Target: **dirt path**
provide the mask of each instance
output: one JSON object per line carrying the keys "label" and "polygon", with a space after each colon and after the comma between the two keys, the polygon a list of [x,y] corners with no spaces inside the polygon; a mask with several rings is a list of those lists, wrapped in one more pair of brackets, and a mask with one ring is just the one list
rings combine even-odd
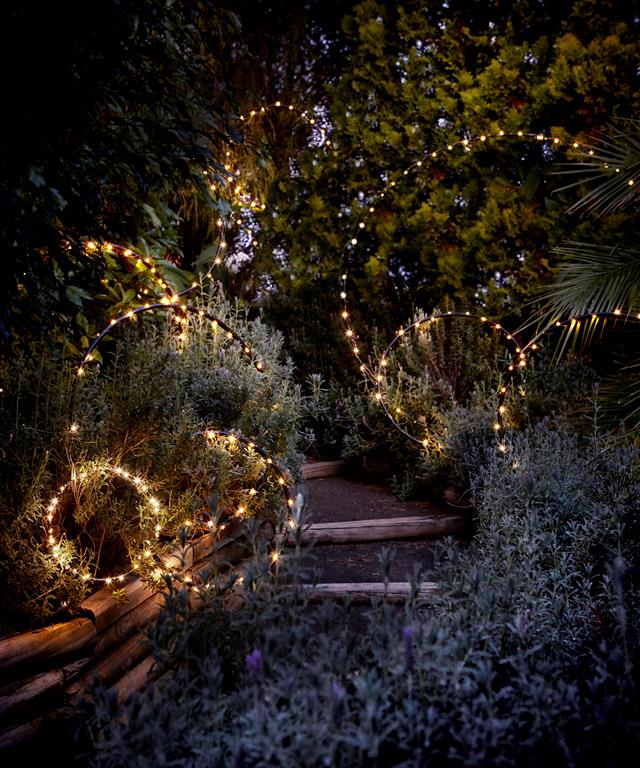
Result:
{"label": "dirt path", "polygon": [[[439,505],[424,501],[400,502],[387,486],[360,482],[342,477],[327,477],[308,480],[306,484],[307,499],[306,507],[310,523],[331,523],[348,521],[434,515],[450,515],[453,509],[443,504]],[[380,551],[386,546],[394,553],[390,576],[392,581],[405,582],[417,566],[423,569],[423,579],[434,564],[434,551],[438,544],[438,539],[419,539],[373,542],[331,544],[315,546],[307,559],[307,566],[317,570],[319,582],[380,582],[384,576],[379,560]]]}

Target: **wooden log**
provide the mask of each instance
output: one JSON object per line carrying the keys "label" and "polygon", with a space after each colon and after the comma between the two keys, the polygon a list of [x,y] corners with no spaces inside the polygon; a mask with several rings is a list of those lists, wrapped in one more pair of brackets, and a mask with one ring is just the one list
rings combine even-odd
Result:
{"label": "wooden log", "polygon": [[[312,601],[327,599],[349,600],[360,603],[385,597],[390,602],[402,602],[408,600],[411,594],[411,585],[407,582],[391,582],[386,586],[382,583],[323,583],[309,586],[305,592]],[[420,587],[418,598],[424,599],[434,595],[439,588],[435,582],[423,582]]]}
{"label": "wooden log", "polygon": [[0,716],[2,720],[16,719],[17,716],[26,712],[32,717],[42,714],[42,709],[57,695],[61,695],[66,678],[62,669],[55,669],[24,679],[19,680],[0,689]]}
{"label": "wooden log", "polygon": [[156,592],[129,612],[123,615],[101,633],[98,636],[94,654],[97,659],[116,645],[127,639],[135,632],[143,628],[153,620],[159,613],[164,603],[164,598],[162,592]]}
{"label": "wooden log", "polygon": [[0,672],[9,673],[27,665],[33,670],[34,666],[65,656],[68,656],[87,647],[95,641],[97,636],[96,628],[92,620],[88,618],[78,618],[66,622],[1,640],[0,645]]}
{"label": "wooden log", "polygon": [[73,697],[83,692],[96,680],[104,684],[108,685],[128,671],[137,661],[149,653],[149,647],[141,634],[135,634],[116,648],[109,654],[101,659],[67,689],[67,696]]}
{"label": "wooden log", "polygon": [[[469,520],[465,514],[437,514],[421,516],[373,519],[311,524],[302,532],[302,543],[337,544],[436,537],[461,533],[468,526]],[[290,538],[287,543],[291,547],[294,543]]]}
{"label": "wooden log", "polygon": [[239,562],[247,557],[249,550],[246,542],[238,541],[240,542],[233,542],[223,548],[216,553],[203,558],[194,563],[191,569],[191,573],[194,574],[207,571],[213,568],[220,572],[224,572]]}
{"label": "wooden log", "polygon": [[153,667],[154,660],[151,656],[147,656],[115,683],[111,688],[116,692],[118,703],[124,703],[133,694],[141,690],[149,681],[149,675]]}
{"label": "wooden log", "polygon": [[[5,730],[0,732],[0,753],[6,750],[15,748],[26,742],[31,741],[36,737],[41,728],[44,721],[44,717],[40,717],[28,722],[17,724]],[[3,764],[6,765],[3,757]]]}
{"label": "wooden log", "polygon": [[345,466],[345,461],[324,461],[305,463],[302,468],[303,478],[307,480],[326,477],[337,476],[343,473]]}
{"label": "wooden log", "polygon": [[[129,577],[122,585],[115,583],[110,586],[105,586],[90,596],[81,604],[81,608],[92,615],[98,632],[102,632],[118,618],[131,610],[154,594],[154,590],[137,577]],[[115,589],[123,589],[126,597],[124,600],[117,600],[112,596]]]}
{"label": "wooden log", "polygon": [[[98,632],[101,633],[121,617],[129,613],[143,603],[147,602],[156,592],[153,588],[148,585],[138,577],[130,577],[124,584],[125,600],[116,600],[113,596],[114,588],[121,589],[117,583],[102,588],[85,600],[81,605],[82,609],[89,612],[93,616]],[[210,555],[217,544],[210,534],[206,534],[192,541],[183,553],[179,548],[165,557],[165,563],[174,567],[183,566],[187,570],[192,567],[194,562]],[[228,527],[232,536],[236,535],[240,529],[238,524],[234,521]]]}

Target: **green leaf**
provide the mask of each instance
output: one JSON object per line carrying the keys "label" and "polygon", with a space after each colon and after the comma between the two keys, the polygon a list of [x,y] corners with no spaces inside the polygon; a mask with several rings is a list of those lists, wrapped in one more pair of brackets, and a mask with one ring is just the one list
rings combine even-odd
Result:
{"label": "green leaf", "polygon": [[160,228],[162,225],[162,221],[158,216],[154,208],[144,202],[143,207],[147,213],[152,223],[155,228]]}
{"label": "green leaf", "polygon": [[181,269],[171,262],[167,260],[161,259],[157,263],[165,280],[169,283],[174,290],[183,290],[191,285],[195,279],[195,275],[191,272]]}
{"label": "green leaf", "polygon": [[93,297],[83,289],[77,286],[69,285],[65,287],[65,292],[68,299],[74,304],[79,307],[83,307],[83,300],[92,300]]}

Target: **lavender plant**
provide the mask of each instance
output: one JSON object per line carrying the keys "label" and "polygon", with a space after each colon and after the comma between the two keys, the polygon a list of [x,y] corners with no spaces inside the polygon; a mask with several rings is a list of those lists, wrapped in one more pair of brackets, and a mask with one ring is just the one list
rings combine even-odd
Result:
{"label": "lavender plant", "polygon": [[296,766],[360,766],[404,768],[423,766],[626,766],[639,747],[638,724],[638,505],[640,478],[637,450],[621,450],[600,438],[585,447],[568,432],[544,421],[514,437],[507,455],[469,448],[465,460],[477,513],[477,534],[467,551],[445,542],[438,568],[439,594],[426,602],[417,600],[417,573],[412,597],[403,608],[379,601],[363,612],[350,605],[309,604],[295,554],[283,560],[277,572],[245,580],[242,610],[227,611],[235,587],[213,574],[200,611],[191,611],[185,592],[176,587],[169,591],[166,611],[148,637],[157,661],[158,679],[143,693],[119,708],[110,692],[96,689],[85,719],[85,753],[93,766]]}
{"label": "lavender plant", "polygon": [[[292,363],[283,357],[281,337],[256,320],[250,320],[244,310],[224,300],[214,286],[191,300],[204,314],[193,313],[187,331],[174,312],[147,317],[124,332],[119,327],[101,347],[103,364],[88,369],[80,380],[69,363],[48,356],[24,366],[20,356],[0,370],[0,422],[4,428],[0,459],[0,594],[4,607],[0,631],[7,632],[73,613],[91,585],[79,575],[88,571],[104,576],[130,569],[130,549],[149,537],[147,521],[141,530],[141,500],[118,478],[112,479],[99,470],[102,463],[119,466],[147,482],[161,503],[161,513],[153,522],[152,535],[158,527],[159,550],[173,549],[179,528],[187,523],[194,529],[212,519],[217,523],[242,511],[246,517],[275,523],[284,501],[279,483],[257,452],[204,437],[208,427],[237,432],[255,441],[293,480],[299,476],[301,461],[298,443],[303,426],[301,389],[293,383]],[[48,545],[44,507],[53,492],[74,474],[92,480],[60,500],[59,537],[76,569],[63,569]],[[244,351],[206,318],[206,314],[216,315],[241,335],[263,367],[253,366]],[[158,579],[158,562],[150,561],[144,577]],[[78,382],[73,399],[71,381]]]}

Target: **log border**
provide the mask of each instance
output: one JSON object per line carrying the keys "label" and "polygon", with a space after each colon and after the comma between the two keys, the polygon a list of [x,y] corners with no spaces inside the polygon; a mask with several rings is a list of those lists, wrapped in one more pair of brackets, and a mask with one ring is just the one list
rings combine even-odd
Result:
{"label": "log border", "polygon": [[[131,576],[123,585],[126,600],[114,600],[111,586],[103,586],[80,604],[80,616],[43,628],[0,639],[0,757],[4,752],[19,750],[34,742],[50,717],[83,694],[96,680],[114,689],[119,700],[124,700],[147,683],[153,664],[149,648],[143,641],[143,631],[159,613],[164,602],[163,590],[153,590],[138,577]],[[191,542],[185,551],[175,550],[167,559],[183,573],[203,571],[215,566],[221,571],[234,567],[250,553],[243,535],[243,522],[238,520],[226,523],[224,540],[218,541],[208,533]]]}

